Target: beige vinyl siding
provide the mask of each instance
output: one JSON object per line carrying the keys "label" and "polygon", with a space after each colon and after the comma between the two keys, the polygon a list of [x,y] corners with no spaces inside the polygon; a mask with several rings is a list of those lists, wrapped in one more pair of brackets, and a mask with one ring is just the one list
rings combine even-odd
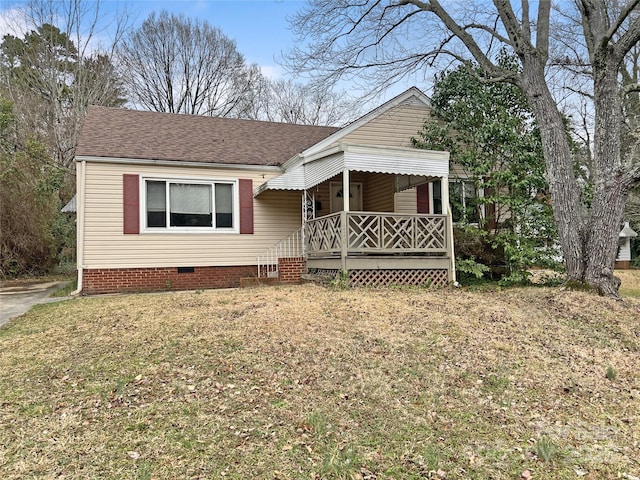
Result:
{"label": "beige vinyl siding", "polygon": [[417,214],[417,195],[415,187],[410,189],[395,193],[395,212],[403,214]]}
{"label": "beige vinyl siding", "polygon": [[336,181],[342,177],[338,176],[328,181],[322,183],[314,187],[307,192],[311,195],[313,195],[316,201],[316,209],[319,203],[321,208],[316,210],[316,216],[322,216],[330,214],[330,186],[329,188],[330,181]]}
{"label": "beige vinyl siding", "polygon": [[200,233],[157,233],[123,234],[123,173],[171,179],[175,178],[221,180],[252,179],[254,188],[275,175],[275,172],[240,169],[222,169],[115,164],[86,162],[86,193],[84,201],[83,257],[80,261],[83,268],[124,268],[147,267],[255,265],[257,256],[298,228],[301,221],[301,192],[283,191],[267,191],[254,200],[254,234]]}
{"label": "beige vinyl siding", "polygon": [[469,175],[461,165],[453,162],[450,162],[450,169],[449,178],[452,179],[456,178],[460,179],[464,179],[469,177]]}
{"label": "beige vinyl siding", "polygon": [[[362,183],[363,187],[363,207],[364,211],[377,212],[394,212],[394,190],[393,186],[394,176],[385,174],[373,174],[361,172],[350,172],[350,183]],[[318,185],[309,191],[310,194],[314,194],[316,201],[320,201],[322,208],[315,213],[319,216],[328,215],[330,212],[330,207],[331,203],[329,186],[331,182],[342,182],[342,175],[340,174]]]}
{"label": "beige vinyl siding", "polygon": [[340,139],[341,142],[352,144],[397,147],[412,147],[411,138],[416,137],[418,132],[422,129],[425,119],[429,118],[430,107],[422,105],[414,105],[404,103],[393,108]]}
{"label": "beige vinyl siding", "polygon": [[369,174],[364,187],[364,210],[374,212],[394,212],[394,176],[386,174]]}

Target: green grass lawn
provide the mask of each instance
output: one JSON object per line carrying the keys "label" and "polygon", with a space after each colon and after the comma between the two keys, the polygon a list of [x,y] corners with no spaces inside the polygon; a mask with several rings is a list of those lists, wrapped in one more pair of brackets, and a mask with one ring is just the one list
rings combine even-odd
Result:
{"label": "green grass lawn", "polygon": [[640,477],[640,298],[634,294],[640,272],[632,272],[622,285],[631,290],[624,303],[583,293],[542,287],[492,291],[393,289],[335,291],[312,285],[234,290],[83,298],[40,306],[0,330],[0,478],[215,479],[518,479],[527,470],[532,479],[604,479]]}

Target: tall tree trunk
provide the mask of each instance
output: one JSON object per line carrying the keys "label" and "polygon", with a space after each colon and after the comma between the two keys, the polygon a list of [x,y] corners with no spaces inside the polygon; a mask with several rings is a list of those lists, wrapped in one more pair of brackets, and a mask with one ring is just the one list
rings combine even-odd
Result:
{"label": "tall tree trunk", "polygon": [[536,55],[523,55],[522,59],[523,69],[521,76],[521,82],[540,127],[542,144],[547,170],[547,178],[552,198],[554,217],[556,221],[559,239],[563,252],[569,281],[585,282],[586,261],[585,226],[580,190],[575,178],[573,157],[572,157],[564,123],[556,104],[548,88],[544,75],[544,69]]}
{"label": "tall tree trunk", "polygon": [[613,271],[618,248],[618,234],[629,190],[621,165],[621,136],[622,112],[619,86],[617,80],[618,66],[611,64],[614,60],[605,58],[594,62],[595,130],[594,137],[594,195],[591,213],[587,246],[588,258],[585,281],[604,295],[618,296],[619,279],[613,276]]}

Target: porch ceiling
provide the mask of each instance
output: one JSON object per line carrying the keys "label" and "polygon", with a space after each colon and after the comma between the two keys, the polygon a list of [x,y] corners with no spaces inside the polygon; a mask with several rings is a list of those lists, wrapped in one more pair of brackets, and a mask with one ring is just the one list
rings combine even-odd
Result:
{"label": "porch ceiling", "polygon": [[449,153],[445,152],[396,147],[365,146],[345,144],[340,144],[308,158],[301,157],[281,175],[264,183],[254,192],[256,196],[267,190],[302,190],[309,189],[337,175],[346,170],[353,171],[402,175],[436,178],[449,177]]}

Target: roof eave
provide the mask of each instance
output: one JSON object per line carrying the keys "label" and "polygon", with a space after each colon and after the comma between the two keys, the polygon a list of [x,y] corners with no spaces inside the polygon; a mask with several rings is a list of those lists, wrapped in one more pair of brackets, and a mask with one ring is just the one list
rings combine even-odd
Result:
{"label": "roof eave", "polygon": [[106,157],[86,155],[76,155],[75,160],[77,162],[111,163],[120,164],[143,165],[158,165],[178,167],[191,167],[208,168],[227,169],[254,170],[276,172],[280,172],[283,170],[281,166],[271,165],[240,164],[226,163],[219,163],[197,162],[177,160],[166,160],[154,159],[134,158],[112,157]]}

